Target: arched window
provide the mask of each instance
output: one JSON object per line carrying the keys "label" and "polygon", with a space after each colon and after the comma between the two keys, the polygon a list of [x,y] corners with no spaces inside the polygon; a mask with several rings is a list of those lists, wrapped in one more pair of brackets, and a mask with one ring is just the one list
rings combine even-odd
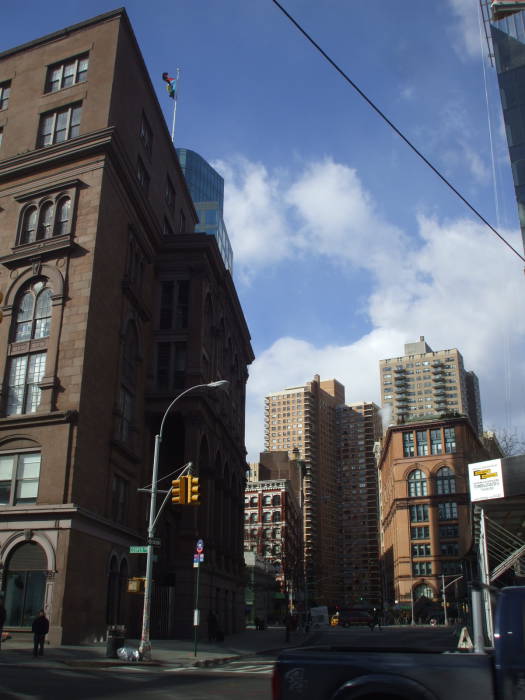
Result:
{"label": "arched window", "polygon": [[449,467],[443,467],[438,470],[436,477],[436,486],[437,494],[442,495],[447,494],[451,494],[456,493],[456,482],[454,474]]}
{"label": "arched window", "polygon": [[108,578],[107,601],[107,611],[106,613],[107,623],[112,624],[116,624],[118,619],[119,580],[117,559],[113,556],[111,560]]}
{"label": "arched window", "polygon": [[271,521],[271,513],[269,512],[265,512],[264,511],[262,520],[266,523]]}
{"label": "arched window", "polygon": [[272,514],[272,522],[280,522],[281,518],[280,513],[279,511],[274,511]]}
{"label": "arched window", "polygon": [[[30,283],[21,293],[16,302],[13,316],[12,335],[13,340],[18,343],[27,342],[27,349],[24,354],[11,354],[8,365],[8,386],[6,414],[11,415],[36,412],[40,404],[41,392],[39,384],[45,374],[46,358],[46,351],[40,345],[39,352],[30,352],[31,348],[28,341],[48,338],[50,334],[51,316],[52,307],[51,303],[52,291],[46,284],[45,280],[40,279]],[[18,345],[16,351],[21,352]]]}
{"label": "arched window", "polygon": [[256,507],[258,504],[258,497],[256,496],[252,496],[250,499],[250,506],[252,507]]}
{"label": "arched window", "polygon": [[6,625],[20,627],[30,627],[33,620],[44,605],[47,568],[48,570],[47,558],[43,549],[36,542],[30,541],[18,546],[9,557],[4,573],[5,579],[5,605],[7,613]]}
{"label": "arched window", "polygon": [[408,477],[408,483],[409,495],[410,497],[421,496],[426,496],[428,491],[427,488],[427,481],[426,477],[422,471],[418,469],[411,471]]}
{"label": "arched window", "polygon": [[23,218],[20,241],[22,244],[27,243],[34,242],[36,239],[37,219],[38,215],[37,208],[34,205],[25,211]]}
{"label": "arched window", "polygon": [[43,204],[40,209],[38,228],[37,235],[37,239],[44,239],[51,238],[53,231],[53,224],[54,206],[52,202],[48,201]]}
{"label": "arched window", "polygon": [[271,496],[269,495],[265,495],[263,498],[263,505],[271,505]]}
{"label": "arched window", "polygon": [[434,595],[432,588],[427,584],[422,583],[416,586],[413,591],[413,597],[415,601],[422,597],[425,597],[432,600]]}
{"label": "arched window", "polygon": [[68,196],[60,196],[56,202],[48,199],[41,202],[37,205],[31,205],[23,212],[19,238],[19,244],[24,244],[31,243],[37,240],[43,240],[69,233],[71,226],[71,198]]}
{"label": "arched window", "polygon": [[[33,338],[44,338],[50,336],[50,331],[52,307],[52,291],[47,287],[43,287],[38,291],[35,308],[34,333]],[[41,283],[37,283],[35,288]]]}
{"label": "arched window", "polygon": [[279,506],[281,503],[281,498],[279,494],[275,494],[272,499],[272,505],[275,506]]}
{"label": "arched window", "polygon": [[23,293],[18,302],[14,332],[14,342],[20,342],[33,339],[49,337],[51,315],[51,304],[52,290],[45,286],[45,281],[39,280],[35,282]]}
{"label": "arched window", "polygon": [[55,231],[55,235],[62,235],[68,233],[70,220],[71,208],[71,201],[69,197],[63,197],[59,202],[57,208]]}

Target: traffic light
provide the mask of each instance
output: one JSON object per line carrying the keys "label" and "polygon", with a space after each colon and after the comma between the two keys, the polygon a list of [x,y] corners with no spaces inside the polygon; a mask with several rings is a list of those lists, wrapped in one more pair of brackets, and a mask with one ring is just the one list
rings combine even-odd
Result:
{"label": "traffic light", "polygon": [[199,478],[200,477],[189,475],[185,477],[187,481],[186,503],[190,505],[200,505]]}
{"label": "traffic light", "polygon": [[186,504],[187,490],[186,477],[182,477],[172,481],[172,503],[177,504]]}

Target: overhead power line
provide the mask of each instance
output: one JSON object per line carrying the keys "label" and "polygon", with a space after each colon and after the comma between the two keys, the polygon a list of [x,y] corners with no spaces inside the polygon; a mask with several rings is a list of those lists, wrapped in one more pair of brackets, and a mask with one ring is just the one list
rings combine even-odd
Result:
{"label": "overhead power line", "polygon": [[421,152],[385,114],[357,85],[300,25],[277,0],[271,0],[290,21],[330,64],[352,87],[368,104],[390,127],[416,154],[463,202],[508,248],[512,251],[525,263],[525,258],[488,222],[485,218],[457,189]]}

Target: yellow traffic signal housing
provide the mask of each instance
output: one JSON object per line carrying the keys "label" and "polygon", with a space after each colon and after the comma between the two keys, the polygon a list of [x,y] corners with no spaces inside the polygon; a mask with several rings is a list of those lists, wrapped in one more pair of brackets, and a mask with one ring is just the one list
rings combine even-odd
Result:
{"label": "yellow traffic signal housing", "polygon": [[145,585],[145,577],[133,577],[128,579],[128,584],[127,589],[128,593],[137,593],[139,594],[144,593]]}
{"label": "yellow traffic signal housing", "polygon": [[187,504],[187,490],[186,477],[182,477],[178,479],[172,480],[172,503],[177,504]]}
{"label": "yellow traffic signal housing", "polygon": [[186,503],[190,505],[200,505],[201,501],[200,499],[199,482],[199,477],[190,475],[185,477],[187,481]]}

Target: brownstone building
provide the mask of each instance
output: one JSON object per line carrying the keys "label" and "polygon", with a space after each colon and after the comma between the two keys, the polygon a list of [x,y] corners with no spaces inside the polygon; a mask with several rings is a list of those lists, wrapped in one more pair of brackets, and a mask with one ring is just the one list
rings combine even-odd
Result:
{"label": "brownstone building", "polygon": [[8,614],[6,628],[25,629],[40,606],[45,606],[51,621],[51,642],[73,642],[103,637],[108,623],[125,623],[131,635],[140,630],[142,597],[126,593],[127,578],[144,574],[145,556],[129,554],[129,546],[144,544],[149,500],[136,490],[151,483],[153,437],[169,404],[184,388],[224,378],[231,382],[230,396],[196,391],[181,401],[167,419],[160,457],[161,478],[191,461],[203,484],[203,505],[192,510],[170,507],[159,523],[158,534],[162,541],[154,571],[152,636],[190,632],[192,623],[193,553],[196,537],[205,539],[205,562],[201,571],[202,615],[213,607],[227,633],[242,626],[244,617],[243,564],[244,414],[247,366],[253,359],[248,329],[232,282],[213,236],[193,233],[197,218],[164,119],[125,11],[117,10],[0,54],[0,285],[4,295],[0,333],[0,583]]}
{"label": "brownstone building", "polygon": [[[381,550],[383,567],[385,603],[392,605],[396,602],[408,608],[423,597],[430,600],[439,598],[444,579],[446,583],[463,574],[462,561],[472,544],[471,508],[468,489],[468,463],[485,460],[489,456],[467,417],[412,422],[388,428],[379,464]],[[450,589],[452,598],[455,590]]]}

